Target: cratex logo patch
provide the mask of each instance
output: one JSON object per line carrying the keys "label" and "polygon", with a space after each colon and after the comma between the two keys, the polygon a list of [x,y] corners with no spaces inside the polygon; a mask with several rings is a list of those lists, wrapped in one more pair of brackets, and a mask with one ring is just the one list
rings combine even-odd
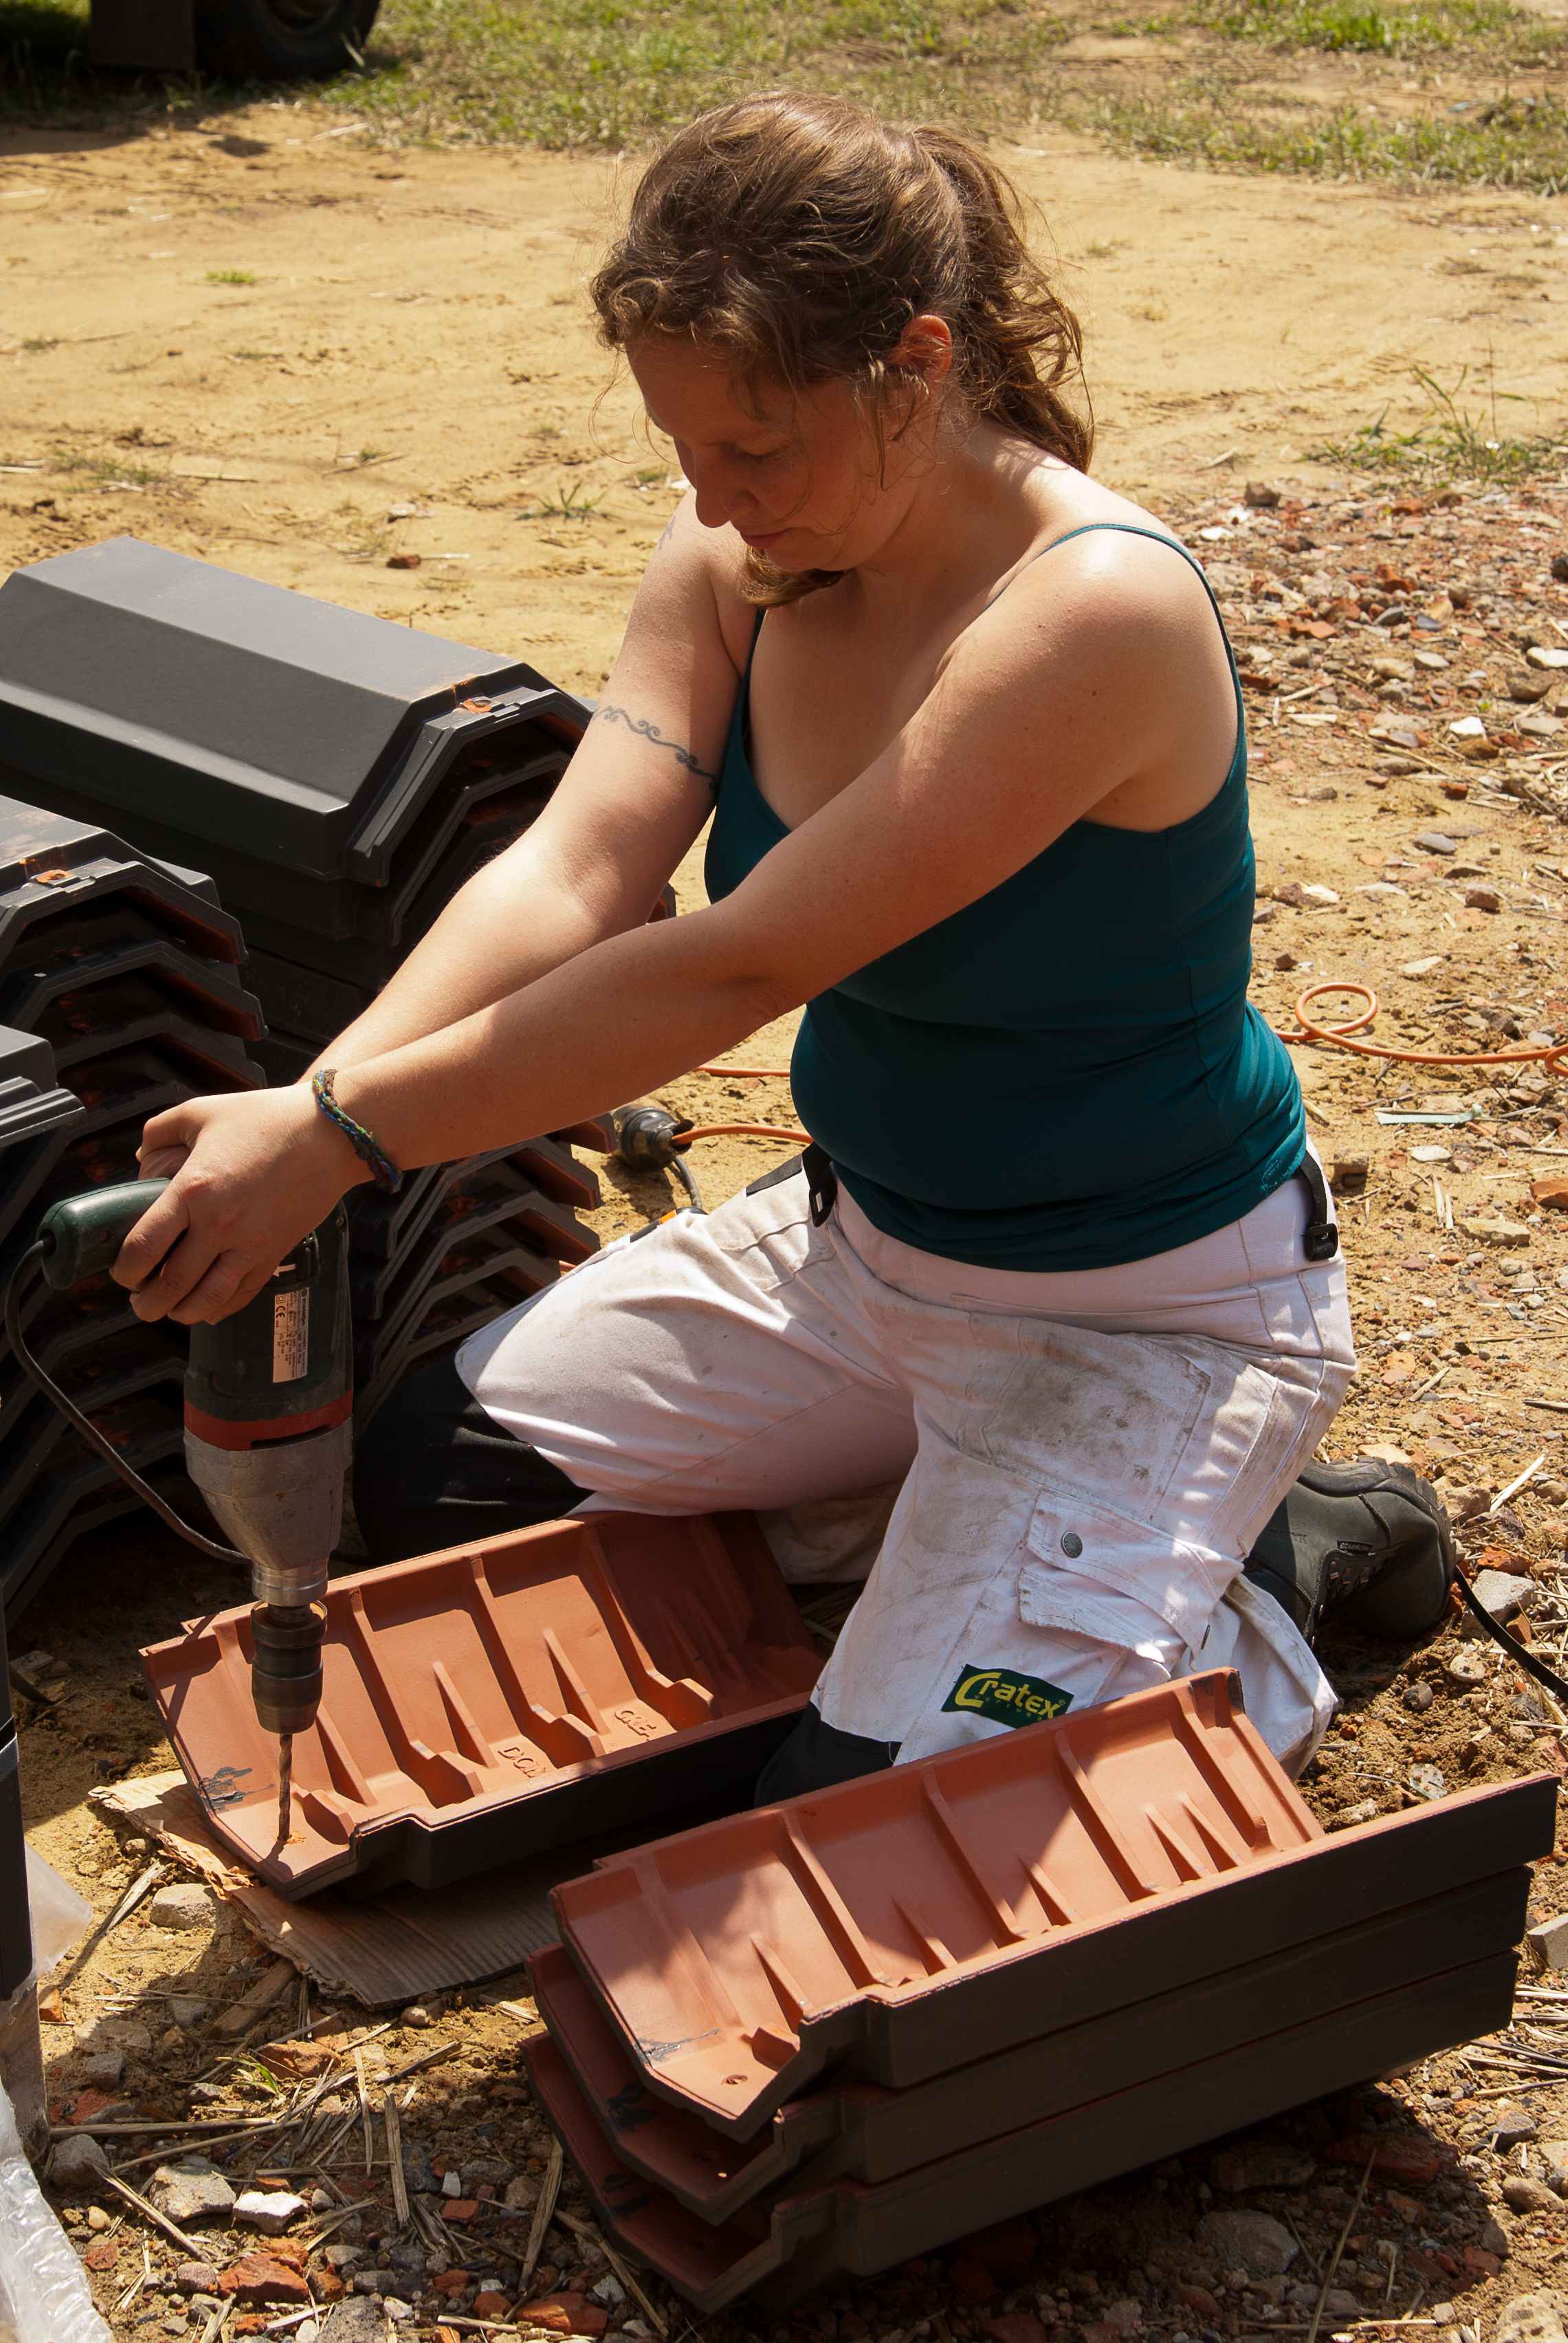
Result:
{"label": "cratex logo patch", "polygon": [[970,1713],[1014,1727],[1059,1717],[1070,1708],[1073,1696],[1041,1678],[1000,1669],[967,1667],[961,1674],[942,1704],[942,1713]]}

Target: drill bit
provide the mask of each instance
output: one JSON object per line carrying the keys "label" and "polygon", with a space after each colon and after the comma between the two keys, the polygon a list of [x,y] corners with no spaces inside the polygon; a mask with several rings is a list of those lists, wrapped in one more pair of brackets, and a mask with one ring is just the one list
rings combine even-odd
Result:
{"label": "drill bit", "polygon": [[278,1820],[278,1845],[286,1843],[289,1835],[291,1817],[291,1789],[293,1750],[293,1733],[284,1733],[279,1735]]}

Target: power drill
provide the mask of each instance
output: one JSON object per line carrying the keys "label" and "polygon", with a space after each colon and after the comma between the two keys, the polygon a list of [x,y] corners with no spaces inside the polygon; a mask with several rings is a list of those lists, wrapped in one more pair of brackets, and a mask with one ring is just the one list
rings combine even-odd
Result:
{"label": "power drill", "polygon": [[328,1558],[340,1535],[344,1481],[351,1453],[352,1392],[347,1219],[343,1205],[299,1244],[246,1307],[217,1323],[193,1326],[183,1389],[186,1470],[238,1552],[208,1540],[185,1522],[133,1470],[32,1357],[22,1329],[19,1302],[23,1275],[34,1260],[56,1291],[108,1270],[126,1237],[169,1182],[147,1180],[75,1195],[51,1206],[11,1279],[5,1300],[5,1331],[17,1363],[80,1433],[180,1535],[209,1557],[248,1564],[251,1573],[252,1696],[259,1723],[280,1737],[278,1844],[289,1836],[293,1736],[314,1724],[320,1698]]}

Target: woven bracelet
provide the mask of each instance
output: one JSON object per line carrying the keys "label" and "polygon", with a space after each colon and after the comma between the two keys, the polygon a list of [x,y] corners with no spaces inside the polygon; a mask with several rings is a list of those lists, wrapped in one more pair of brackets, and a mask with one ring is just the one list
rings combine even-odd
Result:
{"label": "woven bracelet", "polygon": [[319,1071],[312,1079],[312,1091],[318,1109],[345,1134],[357,1156],[370,1167],[377,1186],[388,1193],[398,1193],[404,1178],[368,1130],[354,1120],[337,1101],[333,1090],[337,1071],[329,1069]]}

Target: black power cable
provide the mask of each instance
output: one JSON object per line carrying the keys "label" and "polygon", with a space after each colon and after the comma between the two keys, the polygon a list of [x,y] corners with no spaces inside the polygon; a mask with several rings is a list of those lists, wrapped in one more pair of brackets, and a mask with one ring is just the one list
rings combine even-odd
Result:
{"label": "black power cable", "polygon": [[18,1297],[25,1272],[32,1264],[48,1255],[54,1247],[40,1240],[21,1256],[7,1285],[5,1306],[5,1329],[13,1353],[27,1377],[59,1410],[81,1437],[178,1535],[208,1558],[249,1568],[247,1559],[233,1548],[210,1541],[178,1516],[49,1376],[31,1353],[22,1329]]}
{"label": "black power cable", "polygon": [[1541,1684],[1568,1704],[1568,1682],[1533,1657],[1524,1645],[1486,1611],[1475,1594],[1470,1580],[1456,1560],[1454,1564],[1455,1577],[1463,1603],[1489,1636],[1520,1666]]}

